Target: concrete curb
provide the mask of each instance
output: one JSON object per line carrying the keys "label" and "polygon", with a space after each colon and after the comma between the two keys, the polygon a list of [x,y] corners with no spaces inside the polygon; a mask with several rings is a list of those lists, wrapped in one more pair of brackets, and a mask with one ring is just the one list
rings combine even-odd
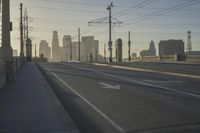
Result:
{"label": "concrete curb", "polygon": [[128,70],[138,71],[147,72],[151,72],[163,74],[177,76],[183,77],[192,78],[200,80],[200,76],[196,75],[183,74],[179,73],[167,72],[158,71],[154,70],[144,69],[131,67],[127,67],[115,65],[102,64],[98,63],[91,63],[94,65],[108,67],[121,69]]}
{"label": "concrete curb", "polygon": [[62,123],[63,126],[66,131],[66,133],[80,133],[79,129],[78,128],[74,122],[73,121],[69,114],[67,113],[62,104],[48,83],[48,80],[45,78],[47,78],[45,72],[44,73],[44,68],[40,65],[37,64],[37,66],[40,71],[42,75],[41,80],[45,81],[46,85],[49,86],[47,89],[46,89],[51,101],[53,106],[56,111],[58,117]]}

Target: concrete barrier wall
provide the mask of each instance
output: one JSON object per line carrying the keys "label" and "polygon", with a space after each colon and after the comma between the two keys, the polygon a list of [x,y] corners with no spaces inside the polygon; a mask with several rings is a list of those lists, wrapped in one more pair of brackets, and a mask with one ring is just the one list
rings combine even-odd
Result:
{"label": "concrete barrier wall", "polygon": [[5,65],[0,59],[0,88],[2,88],[6,83],[6,76]]}
{"label": "concrete barrier wall", "polygon": [[177,61],[177,55],[160,55],[160,61]]}
{"label": "concrete barrier wall", "polygon": [[187,55],[186,57],[186,61],[191,62],[200,62],[200,56],[198,55],[194,56],[196,55]]}
{"label": "concrete barrier wall", "polygon": [[[1,88],[5,85],[7,81],[6,74],[6,67],[5,69],[6,66],[4,62],[0,60],[0,88]],[[21,66],[20,59],[19,57],[14,57],[13,60],[13,68],[14,74],[19,70]]]}
{"label": "concrete barrier wall", "polygon": [[177,61],[177,56],[175,55],[161,55],[157,56],[147,56],[135,57],[134,56],[133,61]]}
{"label": "concrete barrier wall", "polygon": [[178,55],[160,55],[158,56],[147,56],[135,57],[131,60],[136,61],[179,61],[194,62],[200,62],[200,56],[196,55],[180,55],[182,56]]}
{"label": "concrete barrier wall", "polygon": [[143,55],[142,60],[147,61],[158,61],[159,59],[159,57],[157,56],[144,56]]}

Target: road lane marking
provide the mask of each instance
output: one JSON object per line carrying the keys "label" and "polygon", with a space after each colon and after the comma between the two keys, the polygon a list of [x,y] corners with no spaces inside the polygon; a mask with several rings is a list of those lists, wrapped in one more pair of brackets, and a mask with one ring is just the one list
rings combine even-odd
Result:
{"label": "road lane marking", "polygon": [[[98,73],[102,75],[109,76],[114,78],[118,78],[119,79],[124,80],[135,83],[141,85],[152,87],[161,89],[166,90],[180,94],[181,94],[194,97],[199,98],[200,98],[200,95],[187,92],[183,92],[183,91],[176,90],[166,87],[161,86],[148,83],[140,81],[138,81],[122,77],[115,75],[102,72],[94,70],[87,68],[79,67],[75,67],[80,69],[83,70],[90,71]],[[62,64],[65,65],[70,66],[72,65],[66,64]]]}
{"label": "road lane marking", "polygon": [[185,77],[189,78],[200,79],[200,76],[196,75],[185,74],[181,73],[169,72],[164,72],[155,70],[145,69],[140,68],[128,67],[123,66],[111,65],[97,63],[93,63],[94,65],[99,66],[104,66],[108,67],[121,69],[128,70],[138,71],[147,72],[151,72],[163,74],[176,76]]}
{"label": "road lane marking", "polygon": [[116,129],[122,133],[126,133],[126,131],[119,125],[105,114],[99,109],[89,101],[85,98],[79,93],[75,90],[68,84],[64,81],[58,76],[56,74],[46,67],[44,69],[48,71],[56,78],[68,88],[74,93],[78,96],[91,107],[101,116],[105,119]]}
{"label": "road lane marking", "polygon": [[104,88],[116,90],[120,90],[120,85],[113,85],[106,83],[102,82],[98,83],[102,86],[99,87]]}
{"label": "road lane marking", "polygon": [[165,81],[161,80],[143,80],[143,81],[152,83],[156,83],[169,84],[182,84],[188,82],[186,81],[182,81],[168,80]]}

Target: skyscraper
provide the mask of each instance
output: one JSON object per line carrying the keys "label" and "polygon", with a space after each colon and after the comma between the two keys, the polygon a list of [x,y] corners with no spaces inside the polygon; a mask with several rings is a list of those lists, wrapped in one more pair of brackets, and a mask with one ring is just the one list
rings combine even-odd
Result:
{"label": "skyscraper", "polygon": [[65,35],[63,38],[63,45],[62,52],[63,50],[62,54],[63,52],[63,58],[64,56],[66,60],[72,60],[73,56],[72,50],[73,52],[72,48],[73,50],[72,45],[72,40],[70,35]]}
{"label": "skyscraper", "polygon": [[61,61],[61,52],[62,54],[61,49],[59,46],[58,33],[57,31],[53,31],[52,47],[52,61],[58,62],[56,61]]}
{"label": "skyscraper", "polygon": [[93,44],[94,42],[93,46],[93,50],[94,60],[97,61],[98,61],[99,47],[99,40],[94,40]]}
{"label": "skyscraper", "polygon": [[156,54],[156,50],[155,45],[152,39],[149,46],[149,49],[147,50],[143,50],[140,52],[140,56],[155,56]]}
{"label": "skyscraper", "polygon": [[98,40],[94,40],[94,36],[84,36],[82,37],[81,48],[81,60],[84,61],[96,61],[97,59],[97,58],[99,51],[99,42]]}
{"label": "skyscraper", "polygon": [[45,40],[41,40],[39,47],[39,55],[43,54],[42,55],[45,57],[43,58],[48,58],[49,61],[51,58],[51,49],[48,45],[47,41]]}
{"label": "skyscraper", "polygon": [[155,45],[153,41],[154,40],[151,40],[149,48],[150,53],[154,56],[156,55],[156,50]]}

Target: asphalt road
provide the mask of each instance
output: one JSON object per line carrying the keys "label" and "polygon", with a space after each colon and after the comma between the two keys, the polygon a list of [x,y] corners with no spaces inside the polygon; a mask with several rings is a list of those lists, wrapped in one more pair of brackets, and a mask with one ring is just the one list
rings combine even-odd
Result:
{"label": "asphalt road", "polygon": [[189,133],[200,133],[200,80],[166,75],[155,73],[115,69],[105,67],[101,67],[87,64],[71,63],[41,63],[41,65],[49,82],[53,87],[56,94],[59,98],[70,115],[81,131],[83,133]]}

